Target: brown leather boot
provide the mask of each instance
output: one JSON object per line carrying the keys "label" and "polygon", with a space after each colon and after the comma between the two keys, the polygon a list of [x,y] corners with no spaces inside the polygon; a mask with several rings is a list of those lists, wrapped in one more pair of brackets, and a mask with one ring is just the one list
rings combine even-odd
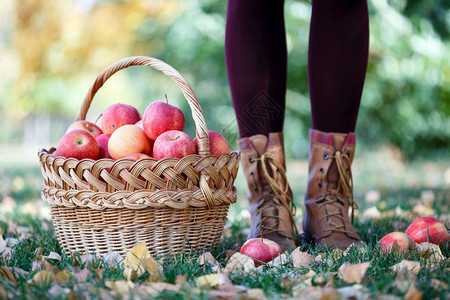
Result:
{"label": "brown leather boot", "polygon": [[238,144],[241,153],[240,158],[248,186],[248,193],[249,209],[251,216],[251,227],[248,239],[262,236],[272,240],[280,244],[283,249],[295,249],[294,236],[298,236],[294,220],[295,206],[293,202],[292,193],[286,178],[285,169],[285,163],[282,133],[270,133],[268,137],[264,135],[257,135],[239,139]]}
{"label": "brown leather boot", "polygon": [[[346,134],[340,133],[327,133],[312,129],[310,129],[309,175],[308,186],[305,201],[306,210],[303,222],[304,232],[303,242],[313,242],[317,244],[324,243],[328,246],[345,249],[352,244],[360,242],[360,238],[356,233],[353,227],[353,214],[357,206],[353,198],[352,176],[350,167],[353,160],[355,147],[355,133],[350,133]],[[348,213],[350,207],[352,219],[350,222]]]}

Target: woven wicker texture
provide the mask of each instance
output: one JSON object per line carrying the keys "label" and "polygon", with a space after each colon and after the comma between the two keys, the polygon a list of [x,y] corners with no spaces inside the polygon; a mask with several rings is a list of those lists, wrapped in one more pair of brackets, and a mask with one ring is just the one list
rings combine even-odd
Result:
{"label": "woven wicker texture", "polygon": [[75,120],[84,120],[95,94],[108,78],[118,71],[131,66],[148,66],[163,72],[174,80],[180,88],[189,104],[196,127],[196,135],[198,139],[199,154],[187,156],[181,159],[169,158],[158,160],[152,158],[142,159],[138,161],[123,159],[80,160],[53,156],[54,148],[39,151],[38,155],[44,181],[41,196],[50,205],[54,227],[59,241],[66,253],[83,252],[102,254],[112,251],[117,251],[123,254],[139,242],[145,242],[151,253],[167,255],[185,251],[204,249],[218,242],[221,236],[230,204],[236,202],[236,190],[233,184],[238,171],[239,155],[236,151],[219,157],[210,154],[208,132],[201,108],[188,82],[173,68],[160,60],[148,57],[129,57],[114,63],[99,75],[89,90]]}

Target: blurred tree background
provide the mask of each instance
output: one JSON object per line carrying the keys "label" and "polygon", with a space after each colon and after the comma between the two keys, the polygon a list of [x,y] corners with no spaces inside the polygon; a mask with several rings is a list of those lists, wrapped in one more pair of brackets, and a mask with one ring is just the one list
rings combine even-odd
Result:
{"label": "blurred tree background", "polygon": [[[224,40],[227,2],[219,0],[30,0],[1,0],[0,21],[0,127],[0,144],[21,144],[27,147],[53,147],[73,120],[89,87],[99,73],[113,62],[127,56],[144,55],[160,58],[176,68],[191,84],[204,111],[209,129],[220,130],[225,127],[225,135],[233,142],[237,137],[236,121],[231,103],[224,58]],[[370,148],[384,144],[393,145],[402,151],[406,158],[448,156],[450,136],[450,0],[369,0],[370,26],[370,51],[369,64],[357,128],[360,148]],[[311,123],[307,78],[307,52],[311,2],[287,0],[285,6],[289,60],[286,131],[287,150],[290,157],[303,159],[307,157],[308,146],[307,133]],[[104,109],[112,103],[120,102],[135,105],[142,113],[150,102],[163,99],[165,93],[171,102],[187,112],[189,108],[177,86],[167,77],[161,73],[141,67],[133,67],[115,74],[97,94],[88,115],[88,120],[95,121]],[[194,137],[194,126],[188,117],[187,133]]]}

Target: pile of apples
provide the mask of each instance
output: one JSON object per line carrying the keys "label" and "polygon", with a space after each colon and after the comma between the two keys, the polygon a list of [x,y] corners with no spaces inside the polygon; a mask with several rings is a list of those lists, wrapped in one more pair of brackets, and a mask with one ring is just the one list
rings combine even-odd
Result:
{"label": "pile of apples", "polygon": [[405,233],[401,232],[392,232],[386,235],[379,240],[378,243],[382,252],[387,253],[393,250],[393,249],[406,254],[410,251],[414,250],[417,244],[428,242],[438,245],[441,244],[445,245],[449,242],[450,236],[446,227],[439,219],[427,216],[419,218],[410,224]]}
{"label": "pile of apples", "polygon": [[[197,138],[191,139],[189,135],[183,132],[185,124],[185,116],[180,109],[165,102],[155,101],[148,106],[141,119],[139,111],[134,106],[118,103],[109,106],[102,115],[101,122],[101,128],[95,124],[88,121],[77,121],[71,124],[64,135],[60,140],[53,155],[69,158],[84,159],[95,159],[110,158],[116,160],[123,158],[135,160],[152,157],[159,160],[168,157],[178,158],[197,153]],[[219,133],[210,129],[209,134],[211,154],[218,156],[230,152],[229,142]]]}

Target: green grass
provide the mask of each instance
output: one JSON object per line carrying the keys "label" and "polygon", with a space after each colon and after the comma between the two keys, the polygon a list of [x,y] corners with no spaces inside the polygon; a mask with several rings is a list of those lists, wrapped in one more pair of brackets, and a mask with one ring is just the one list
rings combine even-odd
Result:
{"label": "green grass", "polygon": [[[424,198],[432,198],[427,207],[448,226],[450,191],[446,179],[433,179],[436,172],[443,178],[449,164],[425,163],[406,165],[401,173],[386,172],[379,165],[372,174],[369,167],[353,174],[358,175],[355,193],[360,207],[354,223],[358,233],[367,244],[365,251],[354,249],[346,256],[338,255],[330,249],[303,245],[302,250],[314,255],[323,254],[331,263],[314,264],[309,268],[294,268],[291,263],[278,267],[264,267],[262,272],[239,273],[235,271],[227,275],[233,284],[250,289],[261,288],[267,298],[276,299],[303,296],[314,287],[355,288],[353,284],[346,283],[338,275],[339,267],[344,263],[371,262],[360,286],[365,297],[374,298],[389,295],[404,297],[406,290],[399,277],[406,276],[406,282],[413,282],[423,294],[423,299],[448,299],[450,295],[450,254],[449,245],[441,245],[441,250],[446,259],[434,264],[428,264],[426,259],[412,253],[407,259],[420,262],[421,268],[417,276],[397,274],[391,270],[392,266],[406,258],[395,254],[381,255],[377,243],[378,239],[391,231],[405,231],[407,227],[418,215],[412,213],[418,204],[426,202]],[[144,292],[140,289],[148,285],[149,273],[133,279],[134,287],[120,291],[111,287],[111,282],[125,282],[122,265],[108,266],[101,257],[86,263],[81,263],[81,257],[68,257],[62,250],[56,238],[52,224],[48,217],[48,207],[39,197],[42,180],[39,168],[35,165],[25,165],[18,168],[7,166],[0,169],[0,233],[4,239],[15,238],[20,240],[13,247],[11,256],[0,255],[0,299],[49,299],[100,298],[123,299],[127,294],[132,299]],[[164,282],[174,284],[184,275],[186,280],[179,285],[176,291],[165,290],[151,297],[158,299],[211,299],[210,289],[198,286],[196,278],[214,272],[211,266],[198,264],[197,259],[201,252],[192,252],[164,258],[162,278]],[[245,239],[245,232],[248,228],[247,218],[242,212],[245,206],[243,181],[241,177],[237,182],[240,200],[230,210],[229,234],[224,235],[220,244],[208,249],[223,268],[234,251],[238,251]],[[35,252],[42,247],[41,256],[55,252],[61,255],[61,261],[49,261],[48,268],[68,271],[72,276],[68,282],[41,283],[34,280],[38,270],[32,270],[33,262],[38,259]],[[299,209],[298,220],[302,217],[302,196],[307,173],[293,167],[289,174]],[[379,190],[380,200],[373,202],[364,201],[367,190]],[[382,216],[375,219],[367,218],[363,213],[375,205]],[[27,272],[23,274],[15,274],[12,280],[5,271],[6,266],[12,271],[17,268]],[[77,274],[86,269],[90,271],[87,279],[78,281]],[[311,279],[304,276],[311,270],[316,273]],[[407,214],[395,214],[395,209],[402,210]],[[379,176],[387,174],[384,182]]]}

